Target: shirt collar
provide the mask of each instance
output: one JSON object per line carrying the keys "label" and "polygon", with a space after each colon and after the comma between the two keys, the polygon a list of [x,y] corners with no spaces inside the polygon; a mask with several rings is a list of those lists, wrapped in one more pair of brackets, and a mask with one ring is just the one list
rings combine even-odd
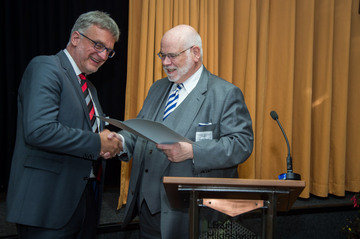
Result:
{"label": "shirt collar", "polygon": [[65,49],[64,48],[64,52],[68,58],[77,76],[82,73],[72,57],[69,52]]}
{"label": "shirt collar", "polygon": [[195,87],[200,79],[200,77],[202,73],[203,69],[203,65],[201,65],[201,67],[191,76],[184,82],[182,83],[186,92],[190,93]]}

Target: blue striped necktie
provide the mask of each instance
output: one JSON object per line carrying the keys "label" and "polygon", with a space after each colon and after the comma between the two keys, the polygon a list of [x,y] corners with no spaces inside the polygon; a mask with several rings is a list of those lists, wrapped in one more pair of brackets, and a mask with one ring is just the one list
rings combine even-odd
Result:
{"label": "blue striped necktie", "polygon": [[168,101],[165,108],[163,119],[164,120],[175,110],[179,96],[179,91],[182,89],[183,85],[184,84],[178,84],[176,88],[170,95],[168,98]]}

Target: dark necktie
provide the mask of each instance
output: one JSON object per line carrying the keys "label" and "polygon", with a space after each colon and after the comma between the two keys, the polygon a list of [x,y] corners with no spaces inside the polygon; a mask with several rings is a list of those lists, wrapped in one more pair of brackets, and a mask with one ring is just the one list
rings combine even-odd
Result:
{"label": "dark necktie", "polygon": [[[98,133],[99,129],[96,121],[94,104],[91,98],[87,84],[87,80],[84,74],[79,74],[79,78],[81,79],[81,88],[83,92],[87,106],[92,130],[94,133]],[[93,172],[95,176],[97,181],[100,182],[101,179],[102,167],[101,157],[99,157],[98,160],[94,161],[93,164]],[[97,196],[97,192],[98,188],[97,185],[94,185],[95,196],[96,194]]]}
{"label": "dark necktie", "polygon": [[96,133],[99,131],[96,121],[95,113],[95,109],[93,103],[93,102],[89,93],[89,90],[87,84],[87,80],[84,74],[80,74],[79,76],[81,80],[81,88],[83,92],[88,109],[89,113],[90,122],[91,122],[92,131]]}

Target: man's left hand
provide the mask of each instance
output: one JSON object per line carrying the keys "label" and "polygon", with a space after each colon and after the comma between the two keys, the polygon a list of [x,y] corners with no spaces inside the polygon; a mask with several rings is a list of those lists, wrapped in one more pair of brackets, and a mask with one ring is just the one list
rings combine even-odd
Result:
{"label": "man's left hand", "polygon": [[156,144],[157,148],[163,151],[171,162],[180,162],[184,161],[188,159],[193,159],[193,151],[192,146],[190,143],[184,142],[177,142],[179,143],[169,144]]}

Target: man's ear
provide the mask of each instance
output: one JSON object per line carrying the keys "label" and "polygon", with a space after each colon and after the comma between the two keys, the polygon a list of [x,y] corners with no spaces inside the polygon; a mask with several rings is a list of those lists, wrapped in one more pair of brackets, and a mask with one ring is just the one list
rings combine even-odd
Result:
{"label": "man's ear", "polygon": [[79,44],[81,34],[80,36],[80,33],[78,31],[74,31],[71,35],[71,44],[75,46]]}
{"label": "man's ear", "polygon": [[201,55],[200,48],[198,46],[194,46],[192,49],[193,54],[194,58],[194,60],[197,61],[195,62],[200,61]]}

